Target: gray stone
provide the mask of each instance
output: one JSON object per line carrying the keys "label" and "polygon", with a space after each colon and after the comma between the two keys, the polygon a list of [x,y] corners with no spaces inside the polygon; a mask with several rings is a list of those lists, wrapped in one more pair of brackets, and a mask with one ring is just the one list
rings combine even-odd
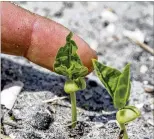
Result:
{"label": "gray stone", "polygon": [[52,122],[54,121],[53,116],[48,114],[49,113],[43,113],[37,112],[37,113],[33,115],[30,121],[30,124],[35,128],[41,130],[47,130]]}

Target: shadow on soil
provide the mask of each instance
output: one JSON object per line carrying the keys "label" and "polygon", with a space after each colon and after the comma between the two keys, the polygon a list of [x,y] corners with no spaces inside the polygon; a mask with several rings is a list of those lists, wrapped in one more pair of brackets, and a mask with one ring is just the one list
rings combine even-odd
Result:
{"label": "shadow on soil", "polygon": [[[24,86],[23,90],[27,92],[35,92],[33,93],[40,91],[49,91],[55,95],[60,96],[65,96],[68,95],[64,92],[63,87],[65,80],[65,78],[61,76],[56,75],[51,72],[52,73],[46,73],[35,69],[31,66],[24,66],[7,59],[3,58],[1,58],[1,91],[5,85],[14,81],[20,81],[24,83]],[[87,87],[88,88],[83,91],[77,92],[77,106],[84,109],[91,111],[101,111],[103,110],[108,111],[113,111],[115,110],[112,104],[112,101],[106,90],[95,82],[87,79]]]}

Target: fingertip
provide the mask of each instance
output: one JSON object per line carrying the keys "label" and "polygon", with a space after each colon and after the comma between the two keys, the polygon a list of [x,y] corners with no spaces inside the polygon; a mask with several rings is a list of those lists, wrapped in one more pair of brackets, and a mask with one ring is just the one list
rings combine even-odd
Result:
{"label": "fingertip", "polygon": [[83,39],[78,36],[74,34],[74,37],[73,38],[76,43],[78,47],[78,55],[80,56],[81,60],[83,63],[88,69],[88,71],[89,73],[93,71],[93,68],[92,59],[98,59],[96,51],[91,48],[88,43],[86,43]]}

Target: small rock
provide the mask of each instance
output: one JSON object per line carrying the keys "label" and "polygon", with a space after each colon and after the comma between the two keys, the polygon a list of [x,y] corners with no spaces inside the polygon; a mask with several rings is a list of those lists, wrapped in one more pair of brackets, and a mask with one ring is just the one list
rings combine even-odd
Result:
{"label": "small rock", "polygon": [[45,130],[49,128],[50,124],[50,123],[54,121],[53,117],[47,113],[43,113],[37,112],[34,116],[33,114],[31,121],[30,119],[30,124],[35,128],[42,130]]}
{"label": "small rock", "polygon": [[61,11],[59,11],[55,13],[54,16],[59,18],[63,16],[63,12]]}
{"label": "small rock", "polygon": [[85,92],[84,95],[85,100],[90,100],[88,99],[92,98],[93,94],[92,95],[91,91],[87,91],[89,92]]}
{"label": "small rock", "polygon": [[107,94],[103,97],[106,99],[110,99],[111,97],[111,96]]}
{"label": "small rock", "polygon": [[14,82],[5,86],[4,87],[4,88],[1,93],[1,104],[3,104],[6,108],[11,109],[12,109],[13,106],[16,100],[18,95],[21,91],[24,85],[22,82],[18,81]]}
{"label": "small rock", "polygon": [[102,114],[107,116],[108,114],[108,116],[111,115],[115,115],[117,111],[106,111],[102,110]]}
{"label": "small rock", "polygon": [[150,41],[150,38],[146,36],[144,42],[144,43],[148,45]]}
{"label": "small rock", "polygon": [[154,126],[154,121],[150,119],[146,121],[148,122],[146,123],[148,123],[153,126]]}
{"label": "small rock", "polygon": [[104,10],[101,14],[102,19],[109,22],[116,22],[118,20],[118,16],[114,13],[108,10]]}
{"label": "small rock", "polygon": [[141,73],[145,74],[148,69],[146,65],[142,65],[140,68],[140,73]]}
{"label": "small rock", "polygon": [[150,106],[151,110],[154,110],[154,104],[151,104]]}
{"label": "small rock", "polygon": [[142,103],[138,103],[140,104],[136,104],[136,107],[139,109],[143,109],[141,108],[145,105]]}
{"label": "small rock", "polygon": [[94,122],[107,123],[108,121],[108,119],[106,117],[102,116],[95,116],[92,121]]}
{"label": "small rock", "polygon": [[154,56],[151,56],[148,58],[152,61],[154,61]]}
{"label": "small rock", "polygon": [[145,92],[150,93],[154,93],[154,86],[150,85],[144,85],[144,88]]}
{"label": "small rock", "polygon": [[113,128],[114,129],[118,128],[117,123],[117,121],[115,120],[111,120],[109,121],[108,122],[108,128]]}
{"label": "small rock", "polygon": [[12,138],[10,139],[15,139],[17,137],[12,133],[8,136]]}
{"label": "small rock", "polygon": [[114,24],[109,24],[106,28],[107,33],[110,33],[108,34],[112,35],[116,32],[115,31],[116,28]]}
{"label": "small rock", "polygon": [[97,129],[100,128],[105,128],[105,125],[103,123],[100,123],[96,124],[95,128]]}
{"label": "small rock", "polygon": [[73,8],[74,3],[72,2],[68,2],[66,1],[63,3],[66,8]]}
{"label": "small rock", "polygon": [[151,109],[150,105],[146,104],[144,104],[143,107],[145,111],[146,112],[150,112],[151,110]]}
{"label": "small rock", "polygon": [[144,42],[145,37],[143,33],[138,29],[135,29],[135,31],[124,30],[123,33],[123,35],[133,40],[138,41],[142,43]]}
{"label": "small rock", "polygon": [[23,132],[22,135],[23,138],[26,139],[44,139],[40,136],[41,135],[33,132],[32,132]]}
{"label": "small rock", "polygon": [[148,81],[143,81],[143,84],[146,85],[148,84]]}
{"label": "small rock", "polygon": [[146,123],[145,122],[144,127],[148,127],[148,124]]}
{"label": "small rock", "polygon": [[107,22],[106,20],[103,24],[104,27],[107,27],[109,24],[108,20]]}

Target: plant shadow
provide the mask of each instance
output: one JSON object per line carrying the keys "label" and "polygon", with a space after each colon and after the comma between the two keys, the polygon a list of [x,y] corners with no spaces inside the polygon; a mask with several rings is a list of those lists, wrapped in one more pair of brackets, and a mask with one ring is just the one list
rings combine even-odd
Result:
{"label": "plant shadow", "polygon": [[[34,92],[32,93],[43,91],[48,91],[52,93],[52,94],[60,97],[63,96],[67,96],[63,89],[64,83],[66,79],[62,76],[56,75],[55,73],[51,72],[45,72],[38,70],[29,64],[29,66],[26,66],[15,62],[6,58],[1,57],[1,90],[3,90],[4,86],[15,81],[20,81],[24,83],[23,93],[24,92]],[[80,91],[76,93],[77,99],[77,106],[86,110],[91,111],[103,111],[101,110],[108,111],[115,111],[114,107],[113,106],[111,97],[108,94],[104,87],[91,80],[87,78],[86,80],[87,84],[87,88],[83,91]],[[47,98],[50,99],[52,98]]]}

